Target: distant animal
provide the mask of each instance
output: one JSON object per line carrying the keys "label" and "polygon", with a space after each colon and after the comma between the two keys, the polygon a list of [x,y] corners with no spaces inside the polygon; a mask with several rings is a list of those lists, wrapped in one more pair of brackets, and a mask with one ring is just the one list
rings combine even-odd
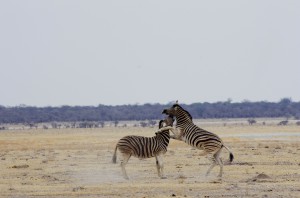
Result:
{"label": "distant animal", "polygon": [[284,120],[286,121],[282,121],[277,124],[279,125],[283,125],[284,126],[288,124],[288,120]]}
{"label": "distant animal", "polygon": [[189,112],[184,109],[176,102],[172,107],[168,109],[164,109],[162,113],[166,114],[172,117],[174,116],[176,119],[176,130],[172,127],[165,127],[159,130],[170,129],[174,134],[172,138],[183,141],[188,144],[194,147],[203,151],[200,156],[208,155],[210,160],[212,164],[207,171],[206,175],[209,175],[210,171],[218,164],[220,167],[220,171],[218,177],[222,177],[223,171],[223,163],[220,158],[220,154],[223,148],[228,149],[229,153],[230,162],[232,162],[234,157],[232,153],[229,148],[225,146],[222,140],[216,134],[207,131],[199,127],[193,123],[192,118]]}
{"label": "distant animal", "polygon": [[[161,130],[160,132],[156,132],[154,137],[135,136],[133,135],[124,137],[119,140],[115,148],[114,153],[112,160],[113,163],[116,163],[117,155],[117,151],[118,149],[121,155],[121,160],[120,158],[122,172],[125,179],[129,179],[129,178],[126,172],[125,167],[130,157],[134,156],[141,159],[145,158],[149,158],[156,157],[156,165],[159,177],[163,179],[166,178],[164,172],[163,155],[167,152],[167,148],[169,144],[170,138],[170,134],[169,129],[165,130]],[[169,117],[164,120],[160,120],[159,124],[159,128],[162,128],[164,126],[172,126],[174,119],[171,117]]]}
{"label": "distant animal", "polygon": [[250,125],[252,125],[256,123],[256,120],[252,119],[248,119],[249,126]]}

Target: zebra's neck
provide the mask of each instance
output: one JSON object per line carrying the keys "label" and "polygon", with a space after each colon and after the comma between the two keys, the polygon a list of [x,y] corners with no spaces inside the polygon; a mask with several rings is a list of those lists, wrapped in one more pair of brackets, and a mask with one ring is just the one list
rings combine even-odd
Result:
{"label": "zebra's neck", "polygon": [[180,109],[177,114],[176,117],[176,128],[184,128],[185,126],[186,125],[192,123],[192,121],[189,115],[184,111],[183,111]]}
{"label": "zebra's neck", "polygon": [[167,131],[163,131],[157,134],[155,137],[157,140],[167,144],[168,145],[170,137],[170,135],[169,130],[165,130]]}

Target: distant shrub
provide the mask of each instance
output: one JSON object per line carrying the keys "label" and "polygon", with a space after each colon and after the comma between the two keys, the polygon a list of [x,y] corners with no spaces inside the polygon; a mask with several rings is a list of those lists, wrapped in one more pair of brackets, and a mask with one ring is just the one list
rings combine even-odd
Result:
{"label": "distant shrub", "polygon": [[148,123],[144,122],[140,122],[140,126],[143,127],[149,126],[148,125]]}

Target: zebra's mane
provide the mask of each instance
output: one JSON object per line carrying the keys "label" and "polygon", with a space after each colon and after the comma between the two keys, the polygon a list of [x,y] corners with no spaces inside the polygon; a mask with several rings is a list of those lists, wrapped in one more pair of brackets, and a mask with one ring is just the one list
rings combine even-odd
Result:
{"label": "zebra's mane", "polygon": [[177,107],[181,108],[181,110],[185,112],[191,120],[193,119],[191,115],[188,111],[184,109],[178,104],[174,104],[173,107],[173,108]]}
{"label": "zebra's mane", "polygon": [[164,120],[160,120],[159,123],[159,128],[162,128],[163,126],[163,124]]}

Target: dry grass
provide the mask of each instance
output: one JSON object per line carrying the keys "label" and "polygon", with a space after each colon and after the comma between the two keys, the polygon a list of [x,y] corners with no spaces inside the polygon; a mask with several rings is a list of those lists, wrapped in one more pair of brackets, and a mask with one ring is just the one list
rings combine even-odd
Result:
{"label": "dry grass", "polygon": [[[224,166],[224,173],[222,181],[216,179],[218,168],[214,169],[209,177],[204,177],[210,162],[204,157],[197,156],[200,152],[181,142],[172,140],[169,146],[169,150],[165,156],[165,172],[168,179],[161,179],[157,176],[154,158],[143,160],[131,158],[126,168],[130,181],[123,179],[119,165],[111,164],[111,159],[116,142],[123,136],[131,134],[135,135],[154,136],[155,128],[115,128],[93,129],[29,130],[1,131],[0,136],[0,196],[5,197],[99,197],[209,197],[299,197],[300,191],[300,126],[237,126],[233,125],[223,126],[210,124],[202,127],[220,135],[233,152],[235,156],[234,164]],[[222,155],[223,161],[228,160],[228,154],[225,150]]]}

